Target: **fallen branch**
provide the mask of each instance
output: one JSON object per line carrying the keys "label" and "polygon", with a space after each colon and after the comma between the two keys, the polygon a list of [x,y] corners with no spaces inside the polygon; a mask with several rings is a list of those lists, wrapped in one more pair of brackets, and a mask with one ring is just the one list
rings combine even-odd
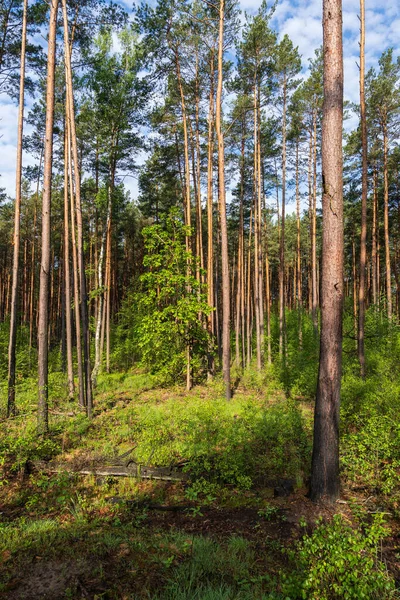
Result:
{"label": "fallen branch", "polygon": [[130,461],[129,466],[114,465],[110,466],[104,465],[92,465],[76,468],[67,463],[50,462],[42,461],[30,461],[27,465],[28,472],[43,471],[43,472],[54,473],[66,472],[84,475],[91,475],[109,477],[133,477],[141,479],[149,479],[171,481],[184,481],[188,479],[188,475],[171,467],[155,467],[138,465]]}

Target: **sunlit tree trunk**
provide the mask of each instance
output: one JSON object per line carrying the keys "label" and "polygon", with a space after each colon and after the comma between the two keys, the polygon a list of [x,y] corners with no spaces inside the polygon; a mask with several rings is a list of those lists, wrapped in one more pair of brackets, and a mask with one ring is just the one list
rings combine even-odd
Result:
{"label": "sunlit tree trunk", "polygon": [[27,22],[28,0],[24,0],[23,11],[20,72],[19,107],[18,118],[17,149],[16,180],[16,190],[14,220],[13,257],[10,327],[8,358],[8,393],[7,416],[15,415],[16,411],[15,396],[16,362],[16,342],[17,338],[18,290],[19,263],[20,233],[21,194],[22,186],[22,151],[24,116],[25,73],[26,40]]}
{"label": "sunlit tree trunk", "polygon": [[279,353],[282,359],[285,354],[285,216],[286,194],[286,92],[286,75],[283,84],[283,102],[282,125],[282,187],[281,210],[280,248],[279,253]]}
{"label": "sunlit tree trunk", "polygon": [[362,195],[361,218],[360,260],[359,273],[359,306],[358,329],[358,355],[360,366],[361,377],[365,378],[365,356],[364,341],[365,319],[365,287],[367,240],[367,199],[368,187],[367,178],[368,174],[367,155],[367,127],[365,103],[365,4],[364,0],[360,0],[360,112],[361,126],[362,148]]}
{"label": "sunlit tree trunk", "polygon": [[[76,217],[74,190],[72,172],[72,161],[71,142],[69,132],[67,128],[68,146],[68,163],[69,179],[70,201],[71,231],[73,278],[73,283],[75,323],[77,358],[78,386],[79,397],[78,401],[81,408],[85,407],[84,379],[82,355],[81,315],[79,301],[79,281],[78,258],[78,250],[76,236],[76,228],[75,215]],[[67,126],[68,129],[68,121]]]}
{"label": "sunlit tree trunk", "polygon": [[[212,49],[210,61],[210,89],[209,100],[208,123],[208,151],[207,174],[207,302],[210,307],[214,309],[214,280],[213,225],[213,164],[214,142],[214,52]],[[211,310],[208,319],[208,328],[212,341],[215,333],[215,311]],[[211,377],[214,372],[214,361],[212,352],[209,352],[208,361],[208,376]]]}
{"label": "sunlit tree trunk", "polygon": [[377,306],[379,301],[378,294],[378,279],[377,275],[378,271],[377,264],[377,176],[376,167],[374,167],[373,178],[373,187],[372,210],[372,288],[373,302],[374,306]]}
{"label": "sunlit tree trunk", "polygon": [[343,264],[343,168],[342,145],[343,105],[343,57],[342,34],[342,0],[324,0],[323,5],[324,104],[323,109],[322,143],[323,219],[321,298],[321,321],[320,356],[317,391],[314,420],[314,436],[312,460],[310,496],[314,501],[324,497],[333,503],[339,495],[339,415],[342,363]]}
{"label": "sunlit tree trunk", "polygon": [[317,264],[317,254],[316,231],[316,211],[317,189],[317,118],[316,109],[314,109],[313,118],[313,183],[312,206],[312,286],[312,318],[315,332],[318,332],[318,317],[317,313],[318,301]]}
{"label": "sunlit tree trunk", "polygon": [[71,62],[69,38],[66,0],[62,0],[64,36],[64,54],[65,64],[66,86],[68,101],[68,117],[69,121],[68,125],[71,142],[75,188],[76,220],[77,226],[78,259],[79,273],[80,301],[83,341],[84,368],[85,388],[85,403],[88,417],[92,418],[93,405],[92,396],[91,378],[90,357],[90,335],[88,317],[88,305],[84,255],[83,236],[82,212],[80,188],[80,166],[77,141],[75,119]]}
{"label": "sunlit tree trunk", "polygon": [[38,345],[38,433],[43,434],[48,433],[48,342],[49,310],[49,296],[51,244],[51,195],[53,152],[54,96],[55,86],[56,39],[58,0],[52,0],[50,9],[48,47],[47,70],[46,113],[44,155],[44,177],[42,201],[42,241],[40,275],[39,300]]}
{"label": "sunlit tree trunk", "polygon": [[68,131],[65,127],[64,144],[64,249],[64,280],[65,302],[65,318],[66,340],[67,377],[68,393],[71,400],[74,396],[74,379],[73,366],[72,343],[72,330],[71,307],[71,282],[69,256],[69,205],[68,182]]}
{"label": "sunlit tree trunk", "polygon": [[262,365],[262,344],[260,302],[262,291],[260,284],[260,272],[259,263],[261,240],[259,202],[259,172],[258,163],[259,159],[258,144],[259,133],[258,128],[258,119],[257,100],[258,98],[256,74],[254,77],[254,104],[253,108],[254,114],[254,173],[253,178],[254,200],[254,304],[256,328],[256,347],[257,369],[261,371]]}
{"label": "sunlit tree trunk", "polygon": [[387,125],[385,121],[383,125],[383,165],[384,187],[384,231],[385,253],[386,282],[387,306],[387,310],[388,318],[391,319],[392,315],[392,301],[391,278],[390,248],[389,235],[389,195],[388,172],[388,138]]}
{"label": "sunlit tree trunk", "polygon": [[226,211],[225,182],[225,173],[224,140],[222,126],[222,94],[223,72],[223,50],[224,30],[225,8],[225,0],[220,0],[219,13],[218,69],[218,79],[216,101],[216,128],[218,147],[218,191],[221,233],[222,282],[222,332],[223,376],[225,387],[225,395],[228,401],[231,397],[230,374],[230,293],[229,270],[228,237]]}

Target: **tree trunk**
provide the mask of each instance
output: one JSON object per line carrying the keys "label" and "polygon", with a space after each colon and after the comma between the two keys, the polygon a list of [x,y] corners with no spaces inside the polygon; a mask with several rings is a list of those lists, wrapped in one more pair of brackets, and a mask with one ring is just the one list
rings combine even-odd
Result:
{"label": "tree trunk", "polygon": [[79,296],[78,250],[76,238],[75,207],[74,192],[72,174],[72,164],[71,141],[69,131],[68,122],[67,120],[68,148],[68,164],[69,178],[70,200],[71,232],[73,267],[73,282],[75,322],[77,357],[78,384],[79,392],[79,406],[84,409],[85,405],[84,376],[83,372],[82,353],[81,317],[80,315]]}
{"label": "tree trunk", "polygon": [[71,282],[69,256],[69,206],[68,183],[68,132],[66,126],[64,140],[64,281],[65,303],[65,318],[66,340],[67,376],[68,393],[70,399],[74,399],[74,377],[73,368],[72,345],[72,331],[71,308]]}
{"label": "tree trunk", "polygon": [[372,207],[373,211],[372,218],[372,291],[373,303],[375,307],[378,305],[378,280],[377,275],[378,271],[377,266],[377,173],[375,165],[373,175],[373,192]]}
{"label": "tree trunk", "polygon": [[388,176],[388,138],[387,125],[385,121],[383,125],[383,137],[384,149],[383,156],[384,160],[383,164],[384,186],[384,230],[385,252],[386,281],[387,303],[387,315],[390,320],[392,316],[392,302],[391,279],[390,249],[389,236],[389,199]]}
{"label": "tree trunk", "polygon": [[16,356],[18,297],[19,254],[20,244],[20,224],[21,202],[22,166],[24,111],[25,71],[26,41],[27,22],[28,0],[24,0],[23,11],[20,72],[19,107],[18,120],[17,149],[16,180],[16,189],[13,244],[13,260],[11,302],[10,329],[8,355],[8,393],[7,416],[15,415],[16,411],[15,398]]}
{"label": "tree trunk", "polygon": [[[215,331],[214,290],[214,266],[213,243],[213,164],[214,142],[214,52],[212,48],[210,63],[210,90],[209,101],[208,124],[208,153],[207,176],[207,294],[208,292],[207,301],[211,309],[208,319],[208,329],[213,343]],[[210,348],[208,359],[208,378],[212,377],[214,373],[214,365],[213,350]]]}
{"label": "tree trunk", "polygon": [[229,270],[228,237],[226,212],[225,179],[224,140],[222,128],[222,94],[223,72],[223,49],[225,6],[225,0],[220,0],[219,13],[219,32],[218,55],[218,80],[216,102],[216,129],[218,145],[218,189],[221,233],[222,282],[222,306],[223,310],[222,318],[223,322],[222,327],[223,378],[225,385],[225,391],[226,399],[229,401],[231,397],[230,374],[230,293]]}
{"label": "tree trunk", "polygon": [[236,320],[235,330],[236,344],[235,342],[236,360],[236,367],[244,366],[244,355],[240,356],[240,327],[242,314],[241,313],[241,309],[243,298],[243,279],[244,245],[244,234],[243,211],[244,189],[245,165],[245,129],[244,118],[242,124],[241,155],[240,175],[241,179],[240,188],[239,226],[238,239],[238,254],[237,277],[236,310],[235,320]]}
{"label": "tree trunk", "polygon": [[258,140],[259,136],[258,125],[258,121],[257,98],[258,100],[256,75],[255,73],[254,80],[254,168],[254,173],[253,182],[254,192],[254,301],[256,328],[256,346],[257,368],[260,371],[262,367],[262,352],[261,331],[260,296],[263,292],[260,288],[259,250],[260,246],[260,226],[258,205],[259,197],[259,176],[258,161],[259,157],[258,148]]}
{"label": "tree trunk", "polygon": [[312,206],[312,316],[315,333],[318,333],[318,317],[317,313],[318,299],[317,268],[317,258],[316,235],[316,210],[317,188],[317,118],[316,109],[314,109],[313,120],[313,183]]}
{"label": "tree trunk", "polygon": [[75,120],[71,61],[69,39],[66,0],[62,0],[64,36],[64,48],[66,88],[68,100],[69,117],[69,131],[71,139],[75,190],[76,216],[77,226],[78,257],[80,288],[80,301],[83,339],[84,368],[85,386],[85,402],[88,417],[92,418],[93,407],[91,381],[90,354],[90,334],[88,318],[88,305],[85,266],[83,239],[82,211],[80,189],[80,172]]}
{"label": "tree trunk", "polygon": [[368,185],[367,178],[368,174],[367,155],[367,127],[365,103],[365,0],[360,0],[360,111],[361,125],[362,147],[362,196],[361,219],[360,260],[359,287],[359,307],[358,330],[358,355],[360,366],[360,373],[362,378],[365,378],[365,358],[364,341],[365,319],[365,285],[367,230],[367,203]]}
{"label": "tree trunk", "polygon": [[314,501],[324,498],[334,503],[339,493],[339,414],[342,362],[343,263],[343,170],[342,147],[343,101],[342,0],[324,0],[323,5],[324,94],[322,137],[323,224],[323,242],[321,296],[321,324],[320,357],[314,423],[314,436],[312,460],[310,496]]}
{"label": "tree trunk", "polygon": [[94,388],[97,384],[97,379],[101,366],[102,355],[101,350],[101,332],[103,312],[104,297],[103,280],[103,266],[106,247],[107,234],[111,217],[111,186],[109,183],[108,190],[108,200],[106,222],[105,226],[103,230],[102,239],[98,261],[97,270],[97,281],[99,292],[99,300],[97,314],[95,338],[95,361],[92,373],[92,382]]}
{"label": "tree trunk", "polygon": [[285,360],[285,215],[286,193],[286,95],[287,91],[286,86],[286,77],[285,75],[283,86],[283,103],[282,126],[282,188],[281,211],[281,232],[280,239],[279,262],[279,354],[281,359]]}
{"label": "tree trunk", "polygon": [[42,242],[39,295],[38,351],[38,434],[44,434],[48,432],[48,341],[49,307],[50,262],[51,226],[51,194],[52,176],[54,105],[56,50],[56,37],[58,0],[51,0],[48,46],[47,73],[46,106],[45,140],[44,149],[44,176],[42,206]]}

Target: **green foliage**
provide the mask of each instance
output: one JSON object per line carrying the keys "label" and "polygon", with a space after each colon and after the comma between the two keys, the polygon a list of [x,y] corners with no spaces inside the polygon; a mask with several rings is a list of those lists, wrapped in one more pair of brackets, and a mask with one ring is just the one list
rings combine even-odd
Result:
{"label": "green foliage", "polygon": [[185,379],[188,349],[190,349],[190,364],[194,380],[200,378],[205,371],[207,354],[210,349],[209,335],[204,325],[206,316],[210,310],[206,302],[205,289],[192,274],[196,267],[196,261],[191,252],[185,246],[185,236],[190,236],[190,230],[182,225],[174,211],[167,219],[165,227],[157,224],[143,229],[146,254],[143,261],[146,271],[139,279],[139,291],[132,294],[125,303],[121,313],[118,337],[122,355],[127,352],[132,352],[151,373],[157,373],[163,382],[173,382]]}
{"label": "green foliage", "polygon": [[[354,348],[354,342],[351,338],[345,339],[345,355],[341,410],[342,430],[341,462],[344,476],[349,484],[366,488],[373,493],[379,493],[384,501],[397,509],[400,497],[400,478],[399,474],[400,458],[400,430],[398,422],[398,416],[400,408],[400,386],[398,378],[398,366],[400,359],[400,328],[387,320],[385,316],[371,309],[367,312],[366,325],[366,359],[367,377],[363,381],[359,376],[359,370]],[[345,331],[350,329],[349,322],[345,322]]]}
{"label": "green foliage", "polygon": [[290,558],[295,566],[295,571],[288,577],[283,577],[283,591],[285,596],[291,599],[334,600],[340,598],[351,600],[371,600],[376,599],[385,600],[396,597],[394,581],[389,575],[384,564],[378,557],[379,543],[388,533],[382,514],[376,514],[371,525],[363,531],[359,529],[353,529],[340,515],[336,515],[331,523],[319,525],[312,535],[307,535],[298,543],[297,548],[288,552]]}
{"label": "green foliage", "polygon": [[201,398],[192,398],[189,404],[172,399],[160,405],[148,406],[136,411],[136,418],[131,419],[131,436],[138,444],[135,453],[135,459],[143,464],[169,465],[185,460],[187,473],[196,480],[203,478],[213,482],[228,483],[248,489],[256,479],[268,476],[289,476],[301,478],[307,471],[310,442],[301,413],[291,401],[278,402],[271,406],[265,406],[258,402],[234,400],[229,405],[223,400],[209,400]]}

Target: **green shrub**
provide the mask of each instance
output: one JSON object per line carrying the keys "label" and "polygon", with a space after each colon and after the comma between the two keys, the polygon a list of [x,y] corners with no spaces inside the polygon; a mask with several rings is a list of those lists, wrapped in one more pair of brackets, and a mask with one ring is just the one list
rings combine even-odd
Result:
{"label": "green shrub", "polygon": [[282,587],[284,595],[292,600],[298,599],[321,600],[336,600],[340,598],[348,600],[386,600],[397,597],[393,580],[389,575],[384,564],[379,558],[379,547],[381,539],[389,534],[384,524],[383,514],[376,514],[370,527],[364,530],[352,528],[340,515],[336,515],[330,524],[320,524],[312,535],[305,536],[294,550],[289,550],[289,556],[295,568],[290,575],[283,576],[283,583]]}

